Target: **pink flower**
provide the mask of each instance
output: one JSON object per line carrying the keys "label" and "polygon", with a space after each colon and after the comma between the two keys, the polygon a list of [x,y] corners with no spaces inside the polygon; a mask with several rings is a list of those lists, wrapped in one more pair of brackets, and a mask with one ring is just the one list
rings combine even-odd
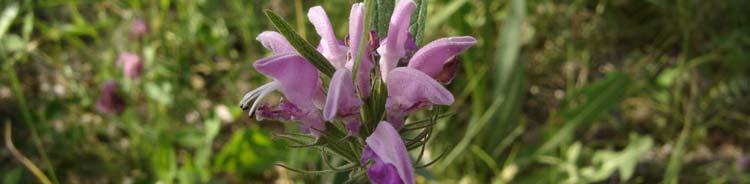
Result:
{"label": "pink flower", "polygon": [[[273,51],[273,56],[267,57],[259,60],[255,62],[254,67],[261,73],[274,79],[274,81],[263,85],[260,87],[247,93],[243,98],[240,104],[243,109],[247,109],[251,115],[257,110],[255,114],[258,119],[270,119],[282,121],[292,120],[301,122],[302,131],[318,136],[326,129],[322,116],[320,116],[319,107],[323,100],[324,96],[319,78],[317,69],[303,58],[297,54],[294,49],[282,35],[276,32],[267,31],[260,34],[256,39],[267,49]],[[287,99],[276,105],[264,105],[258,106],[265,97],[273,91],[281,91]],[[249,102],[253,102],[251,106]]]}
{"label": "pink flower", "polygon": [[124,111],[125,107],[125,102],[118,90],[117,83],[113,81],[107,81],[103,87],[102,92],[100,96],[97,101],[96,106],[99,111],[103,113],[120,113]]}
{"label": "pink flower", "polygon": [[[323,96],[317,69],[311,64],[298,55],[293,53],[288,53],[264,58],[253,63],[256,70],[265,75],[275,80],[266,84],[246,94],[241,103],[242,109],[247,109],[249,103],[253,100],[256,100],[250,108],[251,115],[260,101],[271,92],[276,91],[281,91],[286,98],[286,102],[282,102],[278,107],[267,108],[269,107],[259,108],[257,114],[259,119],[266,118],[280,120],[292,120],[301,122],[302,130],[313,135],[320,135],[325,129],[325,125],[316,102],[322,102]],[[268,114],[284,115],[263,117]],[[272,113],[264,110],[276,110]]]}
{"label": "pink flower", "polygon": [[378,184],[411,184],[415,183],[414,174],[414,170],[406,148],[397,130],[387,122],[380,122],[375,130],[366,140],[366,145],[364,149],[360,160],[361,164],[366,165],[369,160],[374,162],[369,166],[367,174],[371,182]]}
{"label": "pink flower", "polygon": [[143,65],[139,56],[133,53],[127,52],[120,54],[117,60],[117,65],[118,65],[123,68],[122,69],[126,77],[133,79],[137,79],[139,78],[141,74],[143,69]]}
{"label": "pink flower", "polygon": [[404,58],[408,58],[407,53],[409,36],[408,29],[411,15],[415,7],[414,1],[409,0],[400,0],[397,5],[391,18],[387,36],[377,51],[381,57],[379,63],[382,77],[386,84],[388,91],[388,97],[386,105],[388,120],[397,130],[403,126],[403,120],[405,116],[418,110],[435,104],[440,105],[451,105],[454,101],[453,95],[437,81],[448,82],[455,76],[456,67],[453,58],[476,43],[474,37],[466,36],[444,38],[433,41],[417,51],[410,59],[406,67],[398,67],[399,61]]}
{"label": "pink flower", "polygon": [[131,23],[129,29],[129,34],[131,38],[137,39],[143,37],[148,31],[148,26],[144,20],[142,19],[137,19],[132,22]]}
{"label": "pink flower", "polygon": [[[337,117],[342,119],[346,124],[349,135],[357,135],[361,123],[359,114],[359,110],[362,103],[356,92],[352,77],[356,57],[361,39],[363,35],[364,7],[362,3],[352,5],[349,22],[349,47],[345,44],[340,44],[336,38],[328,18],[324,10],[319,6],[311,8],[307,15],[321,37],[321,52],[334,66],[337,70],[334,74],[331,80],[323,114],[326,120],[330,121]],[[368,96],[370,88],[370,72],[373,67],[371,60],[371,49],[365,49],[366,51],[362,56],[359,71],[357,74],[357,87],[363,97]]]}

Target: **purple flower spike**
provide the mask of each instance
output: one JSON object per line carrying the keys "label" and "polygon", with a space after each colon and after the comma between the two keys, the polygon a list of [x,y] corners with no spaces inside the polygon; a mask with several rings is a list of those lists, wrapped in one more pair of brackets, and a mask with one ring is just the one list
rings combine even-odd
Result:
{"label": "purple flower spike", "polygon": [[407,67],[399,67],[390,72],[390,76],[386,82],[389,96],[386,103],[386,107],[388,116],[388,120],[396,129],[400,129],[403,125],[403,117],[408,114],[420,109],[423,107],[428,107],[434,104],[443,105],[448,105],[454,102],[453,95],[439,83],[426,74],[418,70]]}
{"label": "purple flower spike", "polygon": [[410,18],[416,6],[412,0],[400,0],[398,3],[391,17],[389,27],[387,38],[385,40],[377,50],[381,57],[380,61],[379,61],[382,79],[387,80],[388,73],[397,66],[399,59],[405,56],[405,44],[408,38],[408,29],[410,21]]}
{"label": "purple flower spike", "polygon": [[407,66],[419,70],[432,77],[435,78],[439,75],[444,68],[451,68],[444,66],[453,58],[475,44],[477,40],[469,36],[463,36],[459,37],[451,37],[438,39],[426,45],[415,53]]}
{"label": "purple flower spike", "polygon": [[357,124],[355,125],[347,125],[351,126],[350,133],[356,134],[359,126],[359,108],[362,104],[361,100],[356,95],[352,80],[352,76],[348,69],[339,69],[334,74],[331,79],[326,102],[323,113],[326,121],[330,121],[336,117],[343,117],[347,124]]}
{"label": "purple flower spike", "polygon": [[[289,102],[299,111],[292,114],[291,119],[301,121],[303,130],[314,135],[320,135],[321,131],[325,131],[325,125],[322,118],[319,113],[315,103],[321,99],[317,99],[323,97],[318,76],[318,71],[313,65],[306,61],[301,56],[294,54],[282,54],[284,55],[273,56],[256,61],[254,65],[257,71],[274,79],[274,81]],[[286,110],[291,108],[282,108]]]}
{"label": "purple flower spike", "polygon": [[143,65],[139,56],[135,54],[129,52],[125,52],[120,54],[117,60],[117,64],[122,67],[123,73],[124,73],[126,77],[133,79],[137,79],[140,77],[143,67]]}
{"label": "purple flower spike", "polygon": [[96,106],[99,111],[103,113],[120,113],[124,111],[125,107],[125,102],[121,95],[120,95],[118,90],[117,83],[113,81],[108,81],[104,86],[100,97],[98,98]]}
{"label": "purple flower spike", "polygon": [[296,53],[296,50],[289,43],[280,33],[272,31],[265,31],[258,35],[256,39],[267,49],[272,51],[274,55],[286,54],[289,53]]}
{"label": "purple flower spike", "polygon": [[346,46],[340,44],[338,40],[335,35],[334,31],[326,13],[321,6],[316,6],[311,8],[308,12],[308,18],[315,28],[316,32],[320,35],[321,39],[320,44],[322,47],[322,55],[328,59],[335,68],[343,68],[346,63]]}
{"label": "purple flower spike", "polygon": [[392,127],[390,123],[384,122],[380,122],[375,130],[366,140],[366,145],[362,155],[361,163],[366,164],[368,160],[372,160],[373,164],[368,169],[367,175],[372,183],[379,184],[411,184],[415,183],[414,176],[414,171],[406,148],[397,130]]}
{"label": "purple flower spike", "polygon": [[135,39],[143,37],[148,31],[148,27],[146,23],[143,19],[135,19],[130,25],[129,29],[129,33],[130,37]]}

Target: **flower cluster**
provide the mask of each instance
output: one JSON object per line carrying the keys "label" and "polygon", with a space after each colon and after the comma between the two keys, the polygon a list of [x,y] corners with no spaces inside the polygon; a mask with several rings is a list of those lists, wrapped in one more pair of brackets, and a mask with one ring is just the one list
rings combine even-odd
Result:
{"label": "flower cluster", "polygon": [[[107,81],[102,90],[102,92],[97,100],[96,108],[102,113],[113,114],[122,113],[125,109],[125,101],[119,91],[117,81]],[[137,54],[130,52],[124,52],[119,54],[116,61],[116,65],[121,69],[124,76],[130,79],[135,80],[139,79],[143,70],[143,64],[141,58]],[[137,39],[142,37],[147,33],[148,29],[146,22],[140,19],[137,19],[130,24],[129,30],[129,34],[132,39]]]}
{"label": "flower cluster", "polygon": [[[402,0],[397,3],[392,15],[386,37],[381,40],[374,34],[365,35],[364,26],[364,4],[360,3],[352,5],[349,21],[349,34],[343,41],[336,37],[333,27],[322,7],[317,6],[310,9],[307,16],[321,38],[317,49],[337,71],[331,76],[326,93],[317,69],[296,51],[281,33],[269,31],[263,32],[256,38],[262,45],[273,53],[272,56],[258,60],[253,64],[257,71],[274,80],[247,93],[240,102],[241,107],[259,119],[300,122],[302,132],[318,137],[326,134],[326,122],[343,122],[350,136],[358,136],[363,123],[360,113],[367,98],[371,98],[374,81],[383,81],[387,90],[387,97],[385,103],[385,119],[375,121],[375,126],[364,142],[359,164],[367,168],[367,175],[373,183],[414,183],[414,171],[406,148],[398,130],[404,127],[404,119],[410,114],[433,105],[451,105],[454,101],[454,96],[442,85],[448,83],[454,78],[457,68],[457,61],[455,57],[476,43],[473,37],[465,36],[442,38],[418,48],[408,30],[411,16],[416,6],[412,0]],[[268,104],[261,100],[274,91],[279,91],[286,97],[277,104]],[[366,46],[361,56],[359,66],[355,67],[360,45]],[[369,43],[360,44],[361,39]]]}

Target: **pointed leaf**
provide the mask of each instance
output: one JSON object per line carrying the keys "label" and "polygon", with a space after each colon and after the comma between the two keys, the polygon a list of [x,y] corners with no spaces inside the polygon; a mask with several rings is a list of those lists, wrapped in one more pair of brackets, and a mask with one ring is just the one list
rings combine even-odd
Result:
{"label": "pointed leaf", "polygon": [[266,10],[265,13],[267,17],[271,22],[277,30],[278,32],[282,34],[297,51],[300,55],[304,57],[307,61],[314,65],[318,70],[327,76],[331,77],[335,71],[335,68],[328,62],[326,58],[313,47],[310,43],[305,40],[295,31],[293,29],[290,24],[281,17],[270,10]]}
{"label": "pointed leaf", "polygon": [[410,32],[414,34],[415,42],[417,45],[421,45],[423,41],[426,19],[428,0],[415,0],[417,7],[414,12],[411,19],[412,21],[410,29]]}

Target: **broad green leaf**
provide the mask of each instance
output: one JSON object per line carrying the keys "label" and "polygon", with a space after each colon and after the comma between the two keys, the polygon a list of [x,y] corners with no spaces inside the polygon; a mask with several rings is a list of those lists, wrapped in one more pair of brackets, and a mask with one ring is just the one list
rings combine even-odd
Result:
{"label": "broad green leaf", "polygon": [[215,156],[212,163],[214,170],[218,171],[235,173],[244,175],[262,172],[272,166],[272,164],[283,158],[286,153],[284,142],[276,141],[272,141],[270,136],[256,127],[246,129],[241,129],[234,132],[231,137]]}
{"label": "broad green leaf", "polygon": [[325,75],[331,77],[335,71],[335,68],[328,62],[326,58],[313,47],[310,43],[305,40],[297,33],[293,29],[290,24],[281,17],[270,10],[266,10],[265,13],[267,17],[278,31],[282,34],[297,51],[300,55],[304,57],[307,61],[314,65],[317,69]]}
{"label": "broad green leaf", "polygon": [[159,84],[150,82],[145,84],[145,92],[146,96],[160,103],[160,105],[169,106],[171,106],[174,101],[173,88],[172,84],[170,83],[165,83]]}
{"label": "broad green leaf", "polygon": [[23,173],[23,169],[19,168],[12,168],[14,169],[10,169],[6,170],[6,173],[2,174],[2,184],[16,184],[21,183],[21,177]]}
{"label": "broad green leaf", "polygon": [[10,51],[15,52],[24,50],[26,45],[26,41],[19,36],[11,33],[2,38],[0,38],[0,48],[2,48],[6,50],[6,51]]}
{"label": "broad green leaf", "polygon": [[581,173],[589,182],[599,182],[608,179],[615,171],[619,171],[620,178],[622,181],[626,181],[632,177],[639,159],[653,146],[653,140],[647,136],[639,136],[631,133],[628,146],[623,150],[619,152],[608,150],[597,151],[592,158],[593,166],[582,168]]}

